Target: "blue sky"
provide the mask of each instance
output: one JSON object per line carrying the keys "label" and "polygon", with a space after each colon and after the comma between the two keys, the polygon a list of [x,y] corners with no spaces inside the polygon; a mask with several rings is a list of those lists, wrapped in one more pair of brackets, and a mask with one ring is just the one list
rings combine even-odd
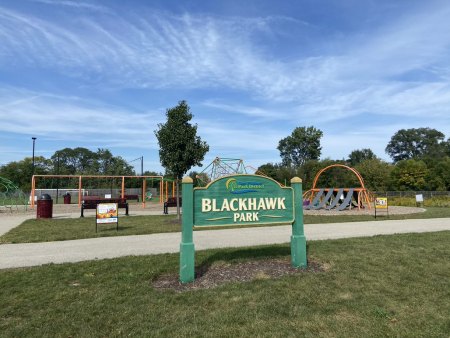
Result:
{"label": "blue sky", "polygon": [[184,99],[191,107],[199,134],[211,147],[203,163],[206,167],[216,156],[244,159],[246,164],[255,167],[268,162],[279,162],[278,142],[299,126],[313,126],[323,131],[321,158],[344,159],[355,149],[370,148],[381,158],[389,160],[384,150],[392,135],[401,128],[434,127],[450,138],[450,1],[335,0],[249,1],[136,1],[2,0],[0,4],[0,164],[23,159],[32,153],[32,136],[37,137],[35,154],[49,157],[57,150],[67,147],[106,148],[129,161],[144,155],[144,170],[163,171],[159,161],[157,140],[154,135],[157,124],[165,121],[165,111]]}

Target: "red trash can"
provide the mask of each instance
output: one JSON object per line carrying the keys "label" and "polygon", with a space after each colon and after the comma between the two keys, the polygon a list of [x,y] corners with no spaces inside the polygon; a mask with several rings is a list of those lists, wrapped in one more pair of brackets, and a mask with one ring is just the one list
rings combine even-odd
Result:
{"label": "red trash can", "polygon": [[42,194],[37,202],[37,218],[52,218],[53,206],[53,201],[50,195],[46,194]]}
{"label": "red trash can", "polygon": [[71,204],[71,197],[70,193],[66,193],[63,197],[64,197],[64,204]]}

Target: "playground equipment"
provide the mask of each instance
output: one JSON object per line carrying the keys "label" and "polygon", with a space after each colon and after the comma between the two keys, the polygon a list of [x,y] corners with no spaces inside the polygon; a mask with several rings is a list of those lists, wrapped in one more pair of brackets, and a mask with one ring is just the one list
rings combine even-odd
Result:
{"label": "playground equipment", "polygon": [[213,181],[221,177],[234,174],[246,174],[247,172],[246,168],[242,159],[226,158],[221,158],[217,157],[196,177],[202,185],[205,186],[210,182],[205,181],[207,180]]}
{"label": "playground equipment", "polygon": [[28,203],[26,195],[11,181],[5,178],[0,177],[0,208],[7,209],[12,212],[12,209],[19,210],[19,206],[24,208],[26,211]]}
{"label": "playground equipment", "polygon": [[83,186],[83,180],[90,179],[94,179],[98,180],[105,179],[117,179],[121,181],[121,196],[126,196],[125,187],[125,181],[128,179],[142,179],[142,203],[143,207],[145,207],[147,192],[147,180],[152,180],[156,179],[159,183],[160,196],[159,197],[159,201],[161,204],[164,200],[163,177],[161,176],[114,176],[92,175],[87,176],[83,175],[33,175],[32,180],[32,187],[30,199],[31,199],[31,206],[33,209],[35,204],[36,184],[37,179],[54,179],[54,178],[58,179],[67,178],[76,179],[77,183],[77,189],[71,189],[78,192],[78,205],[81,206],[82,196],[85,194]]}
{"label": "playground equipment", "polygon": [[[196,180],[197,179],[201,186],[206,186],[210,182],[224,176],[238,174],[251,174],[258,175],[270,178],[267,174],[262,171],[255,168],[250,165],[244,165],[244,161],[241,159],[228,158],[224,158],[216,157],[203,171],[196,176]],[[284,186],[280,181],[279,183]]]}
{"label": "playground equipment", "polygon": [[[312,188],[304,193],[303,197],[304,203],[304,209],[309,210],[313,210],[324,209],[328,210],[335,209],[339,211],[352,208],[352,207],[360,209],[367,207],[370,209],[373,202],[373,194],[365,188],[363,179],[359,172],[355,169],[342,164],[335,164],[325,167],[317,173],[314,179]],[[343,168],[352,172],[357,178],[360,184],[360,187],[350,188],[317,188],[317,183],[321,175],[328,170],[336,167]]]}

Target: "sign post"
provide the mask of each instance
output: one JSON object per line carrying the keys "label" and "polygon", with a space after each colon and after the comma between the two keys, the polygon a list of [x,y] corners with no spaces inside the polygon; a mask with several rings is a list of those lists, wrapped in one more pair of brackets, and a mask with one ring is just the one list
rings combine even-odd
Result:
{"label": "sign post", "polygon": [[298,268],[307,266],[306,245],[303,222],[302,180],[296,177],[291,180],[292,187],[283,187],[277,182],[270,178],[258,175],[250,175],[243,174],[222,177],[210,183],[207,187],[193,189],[193,180],[188,177],[182,179],[182,198],[183,202],[182,225],[182,233],[180,247],[180,281],[185,284],[195,280],[195,250],[193,240],[193,227],[206,227],[273,224],[292,224],[291,247],[291,266]]}
{"label": "sign post", "polygon": [[377,210],[382,210],[386,211],[386,214],[388,218],[389,216],[388,205],[388,201],[387,197],[376,197],[375,200],[375,219],[377,216]]}
{"label": "sign post", "polygon": [[294,177],[291,181],[292,186],[294,190],[294,199],[295,217],[294,221],[292,225],[291,246],[291,265],[294,267],[307,267],[306,250],[306,239],[304,235],[303,210],[302,187],[302,181],[299,177]]}
{"label": "sign post", "polygon": [[183,203],[182,222],[182,236],[180,246],[180,282],[185,283],[192,282],[195,277],[195,250],[193,240],[193,180],[189,177],[184,177],[182,181],[182,199]]}

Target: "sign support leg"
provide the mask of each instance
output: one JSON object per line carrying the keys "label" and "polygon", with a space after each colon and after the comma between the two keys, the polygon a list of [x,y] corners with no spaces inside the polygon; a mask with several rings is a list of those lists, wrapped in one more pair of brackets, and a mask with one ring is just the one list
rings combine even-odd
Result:
{"label": "sign support leg", "polygon": [[181,283],[188,283],[194,281],[195,277],[195,249],[193,241],[193,180],[189,177],[184,177],[182,181],[182,199],[183,203],[182,222],[182,236],[180,246],[180,267],[179,274]]}
{"label": "sign support leg", "polygon": [[294,223],[292,225],[291,248],[291,266],[298,268],[303,267],[307,267],[306,243],[306,239],[304,235],[303,210],[302,185],[302,181],[299,177],[295,177],[291,180],[291,184],[294,190],[294,197],[295,219]]}

